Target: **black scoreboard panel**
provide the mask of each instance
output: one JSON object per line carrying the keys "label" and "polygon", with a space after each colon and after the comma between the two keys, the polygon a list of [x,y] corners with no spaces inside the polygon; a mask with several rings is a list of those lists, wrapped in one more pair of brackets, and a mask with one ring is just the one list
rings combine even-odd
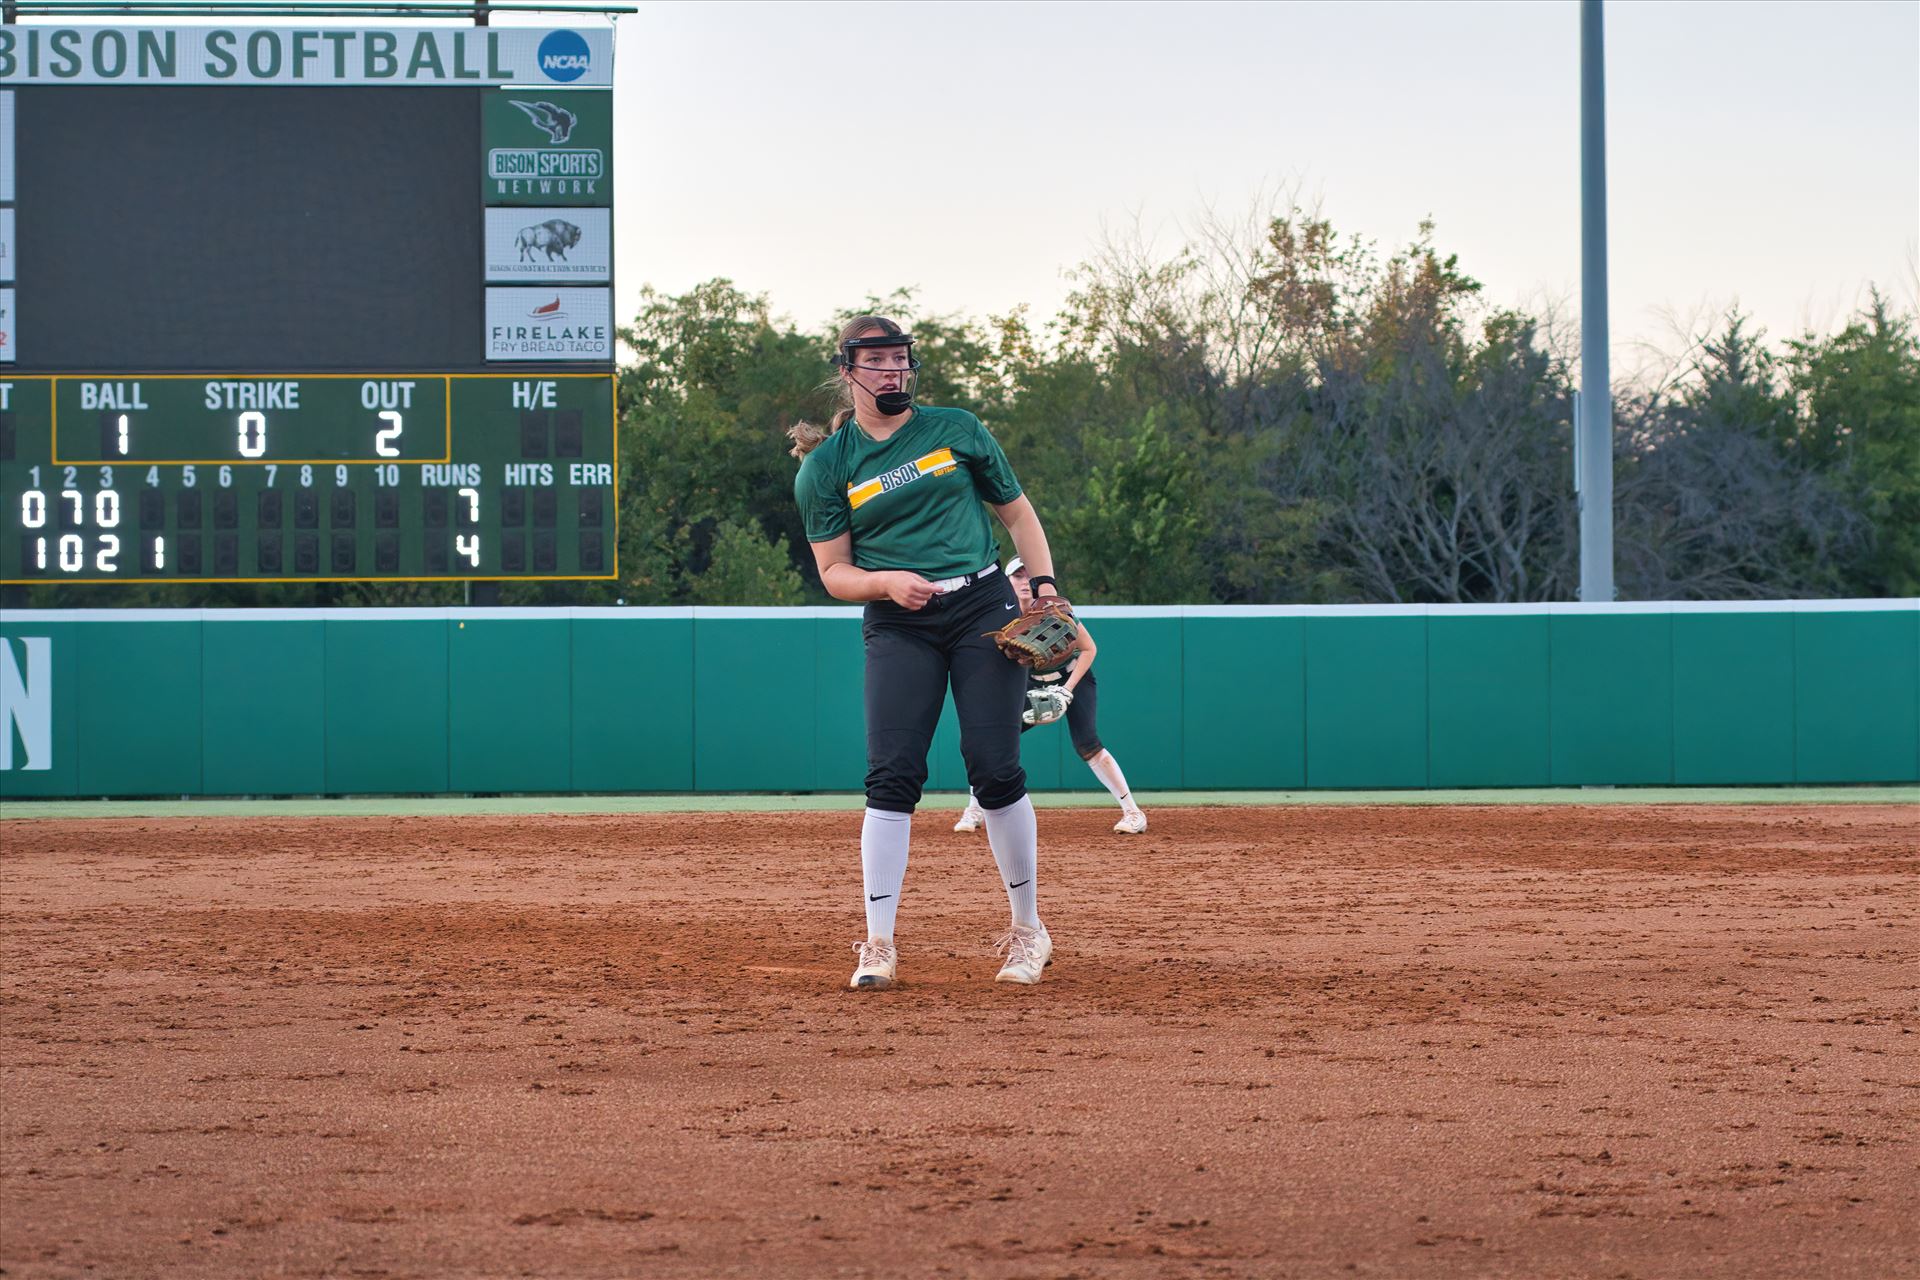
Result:
{"label": "black scoreboard panel", "polygon": [[[0,85],[12,126],[7,171],[9,341],[0,360],[0,583],[613,578],[616,574],[616,413],[611,340],[611,91],[600,81],[573,87],[569,68],[611,52],[560,32],[532,37],[559,70],[538,88],[498,75],[489,83],[13,83]],[[471,55],[443,59],[450,76],[498,66],[536,70],[511,50],[513,32],[463,34]],[[277,47],[326,50],[302,68],[359,67],[359,55],[334,57],[332,35],[290,34]],[[438,65],[418,54],[386,65],[423,76]],[[522,172],[599,175],[588,184],[519,177]],[[181,35],[183,76],[202,45]],[[355,51],[388,39],[378,33],[340,47]],[[244,29],[224,47],[255,49]]]}
{"label": "black scoreboard panel", "polygon": [[17,296],[28,305],[15,359],[21,368],[91,372],[210,369],[482,370],[481,213],[476,204],[482,149],[478,91],[420,88],[24,86],[14,91],[17,140]]}
{"label": "black scoreboard panel", "polygon": [[0,582],[27,583],[185,579],[238,580],[601,578],[613,575],[616,536],[614,379],[609,374],[287,375],[109,377],[0,375]]}

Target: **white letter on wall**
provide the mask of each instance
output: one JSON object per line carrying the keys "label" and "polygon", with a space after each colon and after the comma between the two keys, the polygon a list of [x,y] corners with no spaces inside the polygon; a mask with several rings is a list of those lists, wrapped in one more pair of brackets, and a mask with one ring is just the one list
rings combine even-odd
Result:
{"label": "white letter on wall", "polygon": [[17,729],[24,747],[24,771],[45,770],[52,768],[52,686],[51,639],[47,637],[21,637],[26,659],[25,674],[17,664],[13,642],[0,640],[0,770],[14,769],[13,737]]}

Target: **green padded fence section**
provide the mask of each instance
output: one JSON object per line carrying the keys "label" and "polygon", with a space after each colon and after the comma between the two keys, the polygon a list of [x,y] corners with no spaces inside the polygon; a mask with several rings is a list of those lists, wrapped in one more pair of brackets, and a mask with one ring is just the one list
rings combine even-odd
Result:
{"label": "green padded fence section", "polygon": [[[863,791],[866,769],[863,687],[864,653],[859,616],[821,617],[815,621],[812,640],[814,728],[811,750],[814,790]],[[806,653],[779,656],[776,662],[806,661]]]}
{"label": "green padded fence section", "polygon": [[815,660],[817,622],[805,611],[741,610],[739,616],[695,617],[692,681],[695,711],[693,739],[694,787],[700,791],[816,790],[816,726],[820,691]]}
{"label": "green padded fence section", "polygon": [[1781,783],[1795,781],[1794,617],[1790,612],[1727,614],[1677,614],[1672,617],[1674,782],[1682,784]]}
{"label": "green padded fence section", "polygon": [[1429,769],[1426,785],[1437,787],[1545,786],[1551,778],[1549,618],[1540,614],[1429,617],[1427,628],[1427,728]]}
{"label": "green padded fence section", "polygon": [[1672,616],[1662,613],[1552,616],[1549,624],[1551,780],[1554,785],[1617,785],[1670,783],[1673,776]]}
{"label": "green padded fence section", "polygon": [[[1130,789],[1146,790],[1182,787],[1186,771],[1182,673],[1185,667],[1184,621],[1176,618],[1118,617],[1090,619],[1098,649],[1094,674],[1098,676],[1097,723],[1100,739],[1121,763]],[[1047,732],[1059,739],[1064,785],[1077,789],[1087,786],[1094,778],[1073,747],[1065,721],[1033,731],[1029,740]]]}
{"label": "green padded fence section", "polygon": [[693,621],[690,609],[677,616],[576,617],[571,624],[571,790],[587,792],[647,791],[682,792],[693,790],[693,687],[689,678],[693,660]]}
{"label": "green padded fence section", "polygon": [[150,624],[135,631],[105,626],[80,626],[74,634],[78,668],[74,707],[81,747],[76,782],[79,794],[202,794],[202,626],[184,621]]}
{"label": "green padded fence section", "polygon": [[199,627],[202,677],[201,792],[214,795],[303,795],[327,792],[325,644],[326,622],[268,621]]}
{"label": "green padded fence section", "polygon": [[448,788],[460,792],[565,791],[572,786],[571,620],[565,619],[515,620],[487,617],[445,622],[450,697],[448,703]]}
{"label": "green padded fence section", "polygon": [[1307,785],[1312,788],[1421,787],[1428,785],[1426,617],[1390,616],[1308,617],[1306,624],[1306,693]]}
{"label": "green padded fence section", "polygon": [[[865,781],[863,663],[858,613],[840,610],[480,610],[11,612],[0,620],[6,754],[0,797],[619,792],[858,792]],[[1785,601],[1756,607],[1216,610],[1087,610],[1097,640],[1099,732],[1137,791],[1896,783],[1920,781],[1920,605],[1896,600],[1829,607]],[[1024,734],[1021,754],[1033,789],[1087,791],[1096,786],[1061,723]],[[949,702],[929,760],[929,790],[964,792],[966,774]]]}
{"label": "green padded fence section", "polygon": [[1795,615],[1796,780],[1812,782],[1911,781],[1920,770],[1920,632],[1920,614],[1851,612]]}
{"label": "green padded fence section", "polygon": [[[1184,620],[1184,651],[1189,659],[1180,668],[1184,775],[1212,779],[1210,786],[1222,788],[1285,789],[1306,787],[1306,688],[1305,621],[1299,617],[1270,616],[1258,618],[1257,631],[1249,629],[1255,618],[1196,617]],[[1241,649],[1251,635],[1258,643],[1252,653]],[[1116,736],[1115,749],[1126,755],[1126,744]]]}
{"label": "green padded fence section", "polygon": [[[449,790],[448,658],[447,623],[443,618],[353,620],[335,615],[325,623],[324,677],[327,793],[435,793]],[[215,622],[206,625],[259,625]]]}

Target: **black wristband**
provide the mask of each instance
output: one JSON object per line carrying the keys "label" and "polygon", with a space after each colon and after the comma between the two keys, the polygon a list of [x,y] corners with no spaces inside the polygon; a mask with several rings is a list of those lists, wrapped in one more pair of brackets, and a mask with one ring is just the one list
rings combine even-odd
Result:
{"label": "black wristband", "polygon": [[1060,594],[1056,579],[1050,575],[1033,575],[1029,577],[1029,588],[1037,595],[1038,589],[1043,583],[1054,588],[1055,594]]}

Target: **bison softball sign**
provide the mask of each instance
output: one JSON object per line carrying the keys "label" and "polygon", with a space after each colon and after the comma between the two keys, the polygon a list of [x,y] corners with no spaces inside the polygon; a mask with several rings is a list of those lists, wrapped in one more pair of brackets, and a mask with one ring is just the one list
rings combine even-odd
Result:
{"label": "bison softball sign", "polygon": [[612,32],[602,29],[579,31],[532,28],[449,29],[445,28],[332,29],[195,27],[73,27],[0,26],[0,79],[17,84],[113,84],[482,86],[504,84],[611,86]]}

